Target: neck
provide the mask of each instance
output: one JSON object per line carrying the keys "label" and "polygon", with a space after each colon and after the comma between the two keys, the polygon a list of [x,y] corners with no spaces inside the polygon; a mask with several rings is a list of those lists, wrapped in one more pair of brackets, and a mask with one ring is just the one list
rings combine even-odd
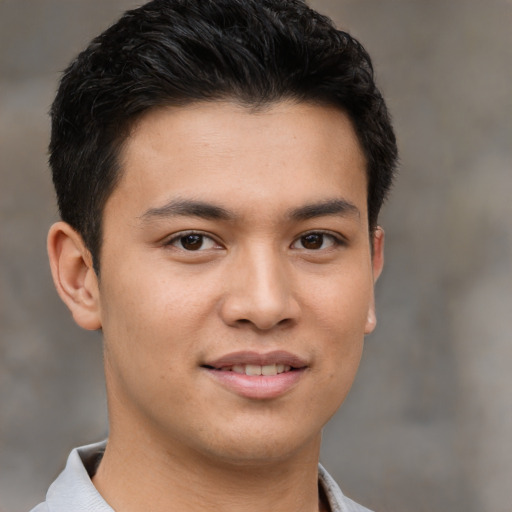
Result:
{"label": "neck", "polygon": [[221,461],[187,450],[176,444],[165,446],[145,436],[134,436],[130,439],[124,439],[112,432],[104,457],[92,482],[112,508],[126,512],[185,510],[195,512],[218,509],[221,503],[223,512],[254,512],[264,510],[278,510],[282,512],[317,512],[325,509],[319,503],[317,463],[319,455],[320,434],[291,456],[271,461]]}

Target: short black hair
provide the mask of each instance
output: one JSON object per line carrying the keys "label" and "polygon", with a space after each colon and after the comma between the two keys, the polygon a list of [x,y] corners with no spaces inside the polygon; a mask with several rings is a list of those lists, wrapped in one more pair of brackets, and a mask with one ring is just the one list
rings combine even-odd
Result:
{"label": "short black hair", "polygon": [[50,147],[50,161],[61,217],[80,233],[93,258],[95,270],[99,272],[103,208],[120,175],[119,153],[135,121],[145,112],[159,107],[185,105],[200,101],[233,100],[250,107],[262,107],[281,100],[309,101],[340,108],[350,117],[365,155],[367,166],[369,228],[375,229],[379,212],[391,184],[397,160],[396,142],[386,105],[375,83],[371,59],[361,44],[348,34],[335,28],[331,20],[310,8],[302,0],[154,0],[137,9],[125,12],[121,19],[96,38],[65,70],[51,110],[52,128]]}

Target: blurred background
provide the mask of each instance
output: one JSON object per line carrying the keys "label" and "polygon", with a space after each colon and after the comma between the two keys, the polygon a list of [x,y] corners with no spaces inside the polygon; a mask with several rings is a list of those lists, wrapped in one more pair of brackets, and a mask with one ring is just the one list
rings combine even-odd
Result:
{"label": "blurred background", "polygon": [[[323,461],[348,495],[379,512],[448,510],[452,512],[510,512],[512,508],[512,350],[510,321],[512,312],[512,0],[316,0],[309,3],[334,18],[338,25],[360,39],[374,59],[377,78],[393,114],[401,152],[400,175],[381,219],[387,233],[387,267],[377,286],[379,327],[367,340],[361,369],[349,398],[325,431]],[[94,35],[107,27],[125,10],[141,3],[127,0],[0,0],[0,512],[25,512],[44,498],[47,487],[62,469],[70,448],[106,437],[106,411],[99,335],[78,330],[54,291],[45,256],[46,230],[57,215],[47,162],[48,111],[60,72]]]}

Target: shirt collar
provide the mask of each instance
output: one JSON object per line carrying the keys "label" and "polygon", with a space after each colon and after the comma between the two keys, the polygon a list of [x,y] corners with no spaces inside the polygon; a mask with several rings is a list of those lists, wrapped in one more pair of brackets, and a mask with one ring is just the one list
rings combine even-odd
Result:
{"label": "shirt collar", "polygon": [[[69,455],[65,469],[51,486],[47,494],[47,505],[50,512],[114,512],[98,492],[92,482],[90,475],[94,474],[97,466],[105,450],[106,441],[101,442],[74,449]],[[323,467],[319,464],[319,484],[328,500],[331,512],[372,512],[344,496],[338,485]]]}

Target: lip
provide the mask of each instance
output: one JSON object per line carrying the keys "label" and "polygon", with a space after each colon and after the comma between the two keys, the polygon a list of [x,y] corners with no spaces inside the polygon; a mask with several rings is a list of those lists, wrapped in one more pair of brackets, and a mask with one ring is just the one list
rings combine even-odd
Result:
{"label": "lip", "polygon": [[210,366],[215,369],[219,369],[239,364],[249,364],[260,365],[281,364],[288,365],[294,368],[303,368],[307,366],[307,362],[303,359],[296,355],[286,351],[279,350],[266,353],[261,353],[253,351],[243,351],[230,353],[211,361],[207,361],[203,363],[203,366]]}
{"label": "lip", "polygon": [[[249,351],[245,351],[227,354],[217,359],[206,362],[200,366],[204,371],[219,384],[229,391],[245,398],[261,400],[267,400],[277,398],[285,394],[295,387],[303,377],[308,367],[308,363],[298,356],[286,351],[274,351],[266,353],[261,353]],[[240,364],[264,365],[281,364],[291,367],[291,370],[271,376],[257,375],[247,375],[222,369]]]}

